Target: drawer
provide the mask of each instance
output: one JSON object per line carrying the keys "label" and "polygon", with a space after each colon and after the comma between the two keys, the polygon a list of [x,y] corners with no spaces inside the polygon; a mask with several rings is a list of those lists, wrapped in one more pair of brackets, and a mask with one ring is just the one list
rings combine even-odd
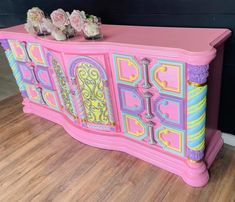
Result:
{"label": "drawer", "polygon": [[113,54],[113,66],[117,84],[122,84],[134,87],[151,90],[157,92],[161,94],[169,95],[182,98],[184,97],[185,89],[185,64],[182,62],[167,60],[160,59],[157,57],[151,57],[141,56],[135,55]]}
{"label": "drawer", "polygon": [[[141,89],[122,84],[118,84],[118,97],[120,105],[120,111],[132,115],[137,115],[138,117],[142,117],[143,120],[148,121],[148,119],[154,119],[154,121],[172,127],[181,129],[185,129],[185,121],[184,117],[185,107],[185,103],[184,99],[179,98],[167,95],[163,95],[149,91],[144,91]],[[149,118],[148,114],[152,114],[152,118]]]}

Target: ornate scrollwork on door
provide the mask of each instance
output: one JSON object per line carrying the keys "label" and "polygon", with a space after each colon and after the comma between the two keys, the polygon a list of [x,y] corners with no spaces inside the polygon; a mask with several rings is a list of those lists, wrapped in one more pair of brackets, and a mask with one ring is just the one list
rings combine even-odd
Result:
{"label": "ornate scrollwork on door", "polygon": [[114,121],[112,109],[107,77],[105,72],[101,65],[96,62],[92,59],[87,57],[78,57],[72,64],[70,71],[71,76],[75,78],[77,82],[78,86],[77,94],[79,98],[78,98],[79,104],[81,117],[83,122],[83,126],[105,130],[109,130],[114,125]]}
{"label": "ornate scrollwork on door", "polygon": [[58,94],[60,99],[63,104],[63,106],[62,106],[66,113],[69,118],[72,119],[72,120],[77,118],[77,114],[74,106],[72,101],[72,97],[70,91],[69,85],[64,72],[61,65],[54,56],[50,53],[48,53],[47,56],[47,58],[51,66],[54,70],[55,74],[55,84],[58,90]]}

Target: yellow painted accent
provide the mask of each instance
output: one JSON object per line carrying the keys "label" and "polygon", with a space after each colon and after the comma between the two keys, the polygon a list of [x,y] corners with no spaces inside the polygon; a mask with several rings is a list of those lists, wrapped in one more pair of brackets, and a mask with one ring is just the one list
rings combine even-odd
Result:
{"label": "yellow painted accent", "polygon": [[193,109],[194,111],[196,107],[196,111],[200,110],[201,106],[200,108],[200,105],[204,105],[204,104],[206,101],[206,97],[204,97],[201,101],[194,105],[188,107],[188,110],[190,110],[190,113]]}
{"label": "yellow painted accent", "polygon": [[[166,90],[174,92],[180,93],[181,89],[181,78],[180,74],[181,68],[180,70],[180,65],[164,64],[160,64],[162,65],[158,66],[154,72],[154,77],[158,84],[163,87],[164,90]],[[167,82],[165,81],[161,81],[158,77],[158,73],[161,72],[165,72],[167,71],[167,67],[171,68],[175,68],[178,69],[177,79],[178,83],[177,89],[171,87],[167,87]]]}
{"label": "yellow painted accent", "polygon": [[192,128],[196,125],[198,125],[198,123],[199,123],[205,118],[206,114],[206,112],[204,112],[200,117],[190,122],[188,122],[188,128]]}
{"label": "yellow painted accent", "polygon": [[[43,64],[44,62],[42,58],[40,47],[36,45],[30,45],[29,52],[30,52],[30,56],[33,57],[37,64],[38,63]],[[40,59],[36,57],[34,57],[33,53],[32,55],[32,50],[33,50],[36,48],[34,47],[39,48],[39,50],[41,58]]]}
{"label": "yellow painted accent", "polygon": [[[136,68],[136,66],[129,58],[125,58],[117,57],[116,59],[118,70],[118,78],[123,81],[130,82],[132,82],[136,80],[139,76],[139,70],[137,66]],[[131,66],[135,68],[137,73],[136,75],[132,75],[128,78],[122,77],[121,72],[121,66],[120,61],[127,61],[129,67],[130,66]],[[126,71],[128,71],[127,69]]]}
{"label": "yellow painted accent", "polygon": [[188,84],[192,86],[198,87],[202,87],[206,85],[206,83],[200,84],[194,82],[188,81]]}
{"label": "yellow painted accent", "polygon": [[[125,120],[127,131],[127,133],[132,135],[135,136],[139,137],[140,136],[144,134],[145,130],[143,126],[139,121],[132,117],[127,115],[125,115]],[[131,119],[135,121],[135,125],[136,123],[137,125],[142,127],[143,130],[141,131],[134,132],[130,130],[129,125],[128,119]]]}
{"label": "yellow painted accent", "polygon": [[196,92],[196,93],[201,90],[200,86],[199,88],[194,87],[196,88],[194,88],[188,92],[188,97],[191,96]]}
{"label": "yellow painted accent", "polygon": [[201,136],[201,134],[202,136],[205,131],[205,127],[202,127],[201,130],[196,133],[192,135],[190,135],[188,136],[188,140],[194,140]]}
{"label": "yellow painted accent", "polygon": [[188,157],[188,161],[191,163],[199,163],[203,161],[203,159],[197,160],[193,160],[189,158]]}
{"label": "yellow painted accent", "polygon": [[16,59],[21,60],[25,57],[24,56],[23,54],[17,54],[15,48],[16,46],[16,48],[20,48],[22,51],[22,47],[21,47],[19,42],[14,40],[9,40],[9,43],[14,56],[15,56]]}
{"label": "yellow painted accent", "polygon": [[[50,102],[49,101],[50,106],[54,107],[55,109],[57,106],[57,105]],[[50,96],[50,93],[48,92],[45,93],[46,99],[49,94]],[[53,96],[54,98],[54,95]],[[47,100],[48,102],[48,99]]]}
{"label": "yellow painted accent", "polygon": [[[180,152],[182,151],[182,134],[175,130],[166,128],[164,129],[159,131],[159,132],[158,136],[161,141],[169,148],[175,151]],[[165,134],[165,137],[169,132],[173,132],[174,134],[179,136],[179,148],[178,148],[171,146],[170,142],[167,141],[163,139],[162,135],[160,134],[163,133]]]}
{"label": "yellow painted accent", "polygon": [[202,86],[204,87],[197,87],[201,89],[200,90],[193,94],[188,95],[188,99],[191,99],[195,97],[201,93],[207,86]]}
{"label": "yellow painted accent", "polygon": [[[105,87],[99,71],[94,67],[90,65],[85,63],[82,63],[78,65],[77,70],[77,77],[81,91],[81,94],[84,105],[85,112],[86,114],[86,118],[88,122],[96,124],[97,123],[105,125],[109,125],[110,123],[109,117],[108,114],[109,113],[105,96]],[[87,72],[93,72],[93,76]],[[80,75],[80,72],[86,72],[88,73],[81,73]],[[86,82],[89,81],[91,82]]]}
{"label": "yellow painted accent", "polygon": [[192,149],[197,151],[198,150],[202,150],[205,146],[205,139],[195,148]]}

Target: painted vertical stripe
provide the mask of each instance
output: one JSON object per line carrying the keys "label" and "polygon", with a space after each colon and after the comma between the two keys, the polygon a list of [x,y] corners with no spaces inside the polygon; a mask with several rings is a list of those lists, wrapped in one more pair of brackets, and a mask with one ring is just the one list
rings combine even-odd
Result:
{"label": "painted vertical stripe", "polygon": [[[187,121],[187,145],[189,150],[201,153],[204,151],[205,145],[205,133],[206,113],[206,103],[207,85],[203,86],[194,86],[188,85],[187,110],[188,108]],[[193,160],[197,160],[199,159],[195,159]]]}
{"label": "painted vertical stripe", "polygon": [[5,53],[7,58],[12,71],[15,78],[20,91],[23,92],[21,91],[26,91],[25,87],[20,74],[19,70],[17,66],[17,64],[15,60],[11,50],[6,50]]}

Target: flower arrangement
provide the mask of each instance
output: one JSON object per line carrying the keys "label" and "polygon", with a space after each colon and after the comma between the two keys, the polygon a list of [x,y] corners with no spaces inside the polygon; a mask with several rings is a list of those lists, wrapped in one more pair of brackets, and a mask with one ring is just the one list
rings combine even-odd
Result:
{"label": "flower arrangement", "polygon": [[97,39],[102,37],[100,26],[101,25],[100,21],[96,16],[92,15],[86,15],[84,11],[74,10],[71,14],[69,18],[71,24],[74,29],[78,32],[79,32],[83,31],[85,39]]}
{"label": "flower arrangement", "polygon": [[97,39],[102,38],[101,30],[100,28],[101,22],[96,16],[92,15],[87,15],[84,11],[74,10],[71,14],[67,12],[60,8],[54,11],[50,14],[50,18],[46,18],[44,12],[40,9],[36,7],[32,7],[34,8],[28,10],[27,15],[27,22],[25,25],[26,30],[31,34],[44,35],[49,33],[57,40],[65,40],[69,38],[73,37],[82,33],[86,39]]}
{"label": "flower arrangement", "polygon": [[45,15],[43,11],[39,8],[38,7],[34,7],[30,9],[29,9],[27,13],[27,23],[25,25],[25,29],[31,34],[36,35],[34,34],[41,35],[47,35],[48,33],[44,25],[43,26],[43,22],[45,19]]}

